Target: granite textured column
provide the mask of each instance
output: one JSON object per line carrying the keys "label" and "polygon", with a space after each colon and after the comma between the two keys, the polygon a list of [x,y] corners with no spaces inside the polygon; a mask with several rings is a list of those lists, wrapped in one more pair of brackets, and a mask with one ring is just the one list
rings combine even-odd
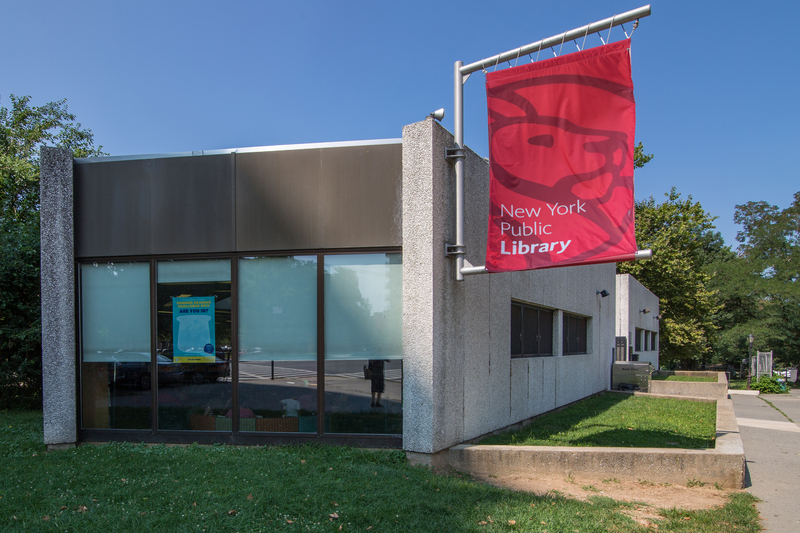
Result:
{"label": "granite textured column", "polygon": [[44,414],[44,443],[51,447],[73,445],[77,440],[75,337],[75,282],[74,259],[73,204],[73,158],[70,150],[43,146],[40,155],[41,274],[42,333],[43,410]]}
{"label": "granite textured column", "polygon": [[453,143],[452,135],[433,119],[429,118],[403,128],[403,333],[404,337],[403,448],[410,452],[433,454],[463,441],[463,330],[464,284],[455,281],[455,260],[445,256],[445,242],[455,242],[455,193],[453,168],[445,159],[445,148]]}

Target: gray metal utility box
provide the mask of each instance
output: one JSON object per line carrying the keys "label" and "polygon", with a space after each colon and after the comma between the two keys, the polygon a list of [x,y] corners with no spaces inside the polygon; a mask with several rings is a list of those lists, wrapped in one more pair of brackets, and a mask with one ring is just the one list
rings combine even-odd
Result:
{"label": "gray metal utility box", "polygon": [[648,362],[617,361],[613,363],[612,372],[612,390],[639,390],[644,392],[648,392],[648,384],[649,378],[654,369],[652,365]]}

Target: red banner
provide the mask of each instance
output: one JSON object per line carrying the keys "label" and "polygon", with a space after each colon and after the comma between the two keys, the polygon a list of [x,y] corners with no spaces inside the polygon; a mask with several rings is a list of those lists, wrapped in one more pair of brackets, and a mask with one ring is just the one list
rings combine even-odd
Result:
{"label": "red banner", "polygon": [[629,260],[637,249],[634,232],[633,162],[634,150],[635,106],[630,69],[630,40],[625,40],[552,59],[487,74],[490,158],[490,211],[486,261],[486,270],[496,272]]}

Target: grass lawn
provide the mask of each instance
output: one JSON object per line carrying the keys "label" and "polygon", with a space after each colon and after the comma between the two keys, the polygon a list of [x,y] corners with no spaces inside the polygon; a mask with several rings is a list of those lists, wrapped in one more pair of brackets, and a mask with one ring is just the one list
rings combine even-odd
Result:
{"label": "grass lawn", "polygon": [[659,375],[653,374],[651,377],[652,380],[668,381],[691,382],[712,382],[716,383],[719,379],[716,377],[695,376],[673,375]]}
{"label": "grass lawn", "polygon": [[489,486],[458,475],[438,476],[423,468],[408,466],[401,451],[376,451],[320,446],[256,447],[205,446],[173,447],[133,444],[88,445],[69,450],[46,452],[42,444],[41,413],[0,412],[0,530],[5,532],[74,531],[87,532],[142,531],[146,532],[223,531],[250,532],[264,531],[455,532],[545,531],[556,532],[662,531],[698,532],[759,531],[759,520],[752,495],[737,493],[723,509],[696,512],[664,511],[656,529],[642,527],[623,513],[636,506],[598,497],[587,503],[558,497],[539,497]]}
{"label": "grass lawn", "polygon": [[529,425],[520,430],[490,437],[482,440],[481,444],[549,446],[650,447],[667,448],[709,448],[714,446],[716,415],[716,404],[666,398],[652,398],[614,393],[605,393],[581,401],[559,412],[547,414],[536,419]]}

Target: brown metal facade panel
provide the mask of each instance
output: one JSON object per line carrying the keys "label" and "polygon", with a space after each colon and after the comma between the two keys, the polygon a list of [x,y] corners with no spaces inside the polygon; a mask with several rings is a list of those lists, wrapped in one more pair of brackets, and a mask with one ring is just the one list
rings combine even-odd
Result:
{"label": "brown metal facade panel", "polygon": [[158,159],[154,160],[151,185],[152,235],[152,254],[203,253],[226,252],[234,251],[234,155],[228,154]]}
{"label": "brown metal facade panel", "polygon": [[236,154],[236,215],[237,247],[238,251],[385,247],[402,245],[402,146],[398,144],[375,145]]}
{"label": "brown metal facade panel", "polygon": [[75,196],[75,257],[136,256],[162,254],[234,252],[234,175],[232,154],[208,156],[184,157],[81,163],[74,164]]}
{"label": "brown metal facade panel", "polygon": [[152,161],[135,160],[102,163],[75,164],[73,168],[74,182],[74,209],[75,253],[76,257],[143,255],[151,253],[151,185]]}
{"label": "brown metal facade panel", "polygon": [[324,249],[346,249],[402,246],[402,145],[394,144],[336,147],[115,161],[75,163],[75,245],[77,258]]}
{"label": "brown metal facade panel", "polygon": [[248,153],[236,154],[236,243],[238,251],[261,250],[265,251],[276,250],[320,248],[322,244],[320,227],[323,222],[319,213],[320,175],[320,150],[316,149]]}
{"label": "brown metal facade panel", "polygon": [[324,243],[344,247],[368,247],[401,246],[402,242],[402,146],[398,144],[338,148],[334,150],[324,150],[321,155],[321,170],[322,174],[319,210],[322,221],[322,239]]}

